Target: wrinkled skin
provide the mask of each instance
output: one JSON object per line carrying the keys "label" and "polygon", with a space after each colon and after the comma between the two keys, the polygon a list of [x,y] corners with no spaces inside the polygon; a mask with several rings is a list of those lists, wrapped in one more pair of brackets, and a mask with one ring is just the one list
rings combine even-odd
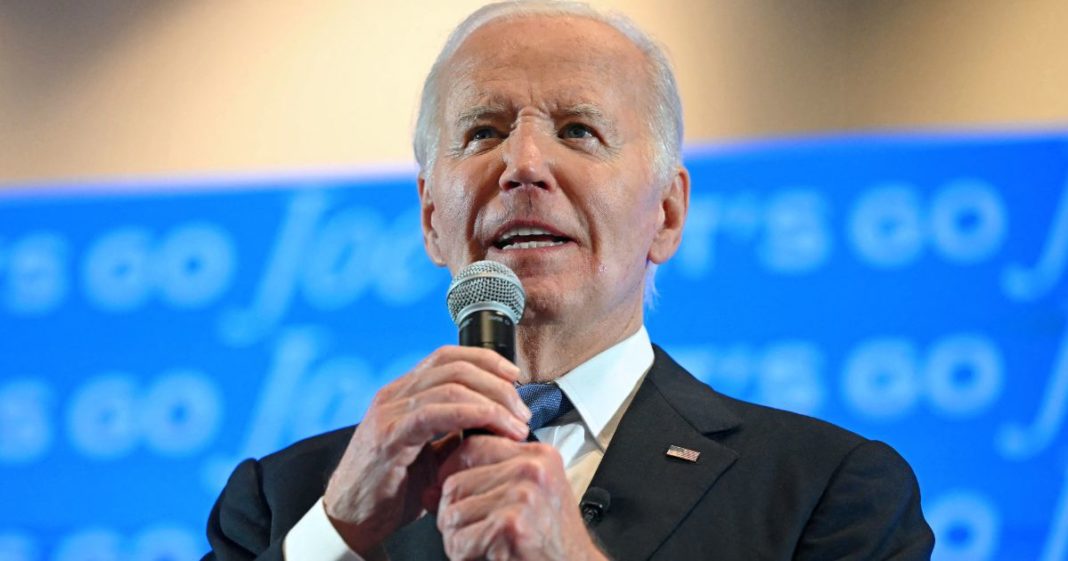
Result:
{"label": "wrinkled skin", "polygon": [[501,436],[494,439],[524,440],[528,433],[526,422],[530,413],[512,386],[519,373],[517,368],[495,352],[485,349],[450,346],[438,349],[418,365],[413,371],[389,384],[376,395],[329,482],[324,498],[328,516],[353,550],[366,557],[397,529],[417,518],[424,508],[435,509],[440,487],[437,482],[439,467],[458,442],[456,437],[436,438],[442,434],[453,434],[464,429],[485,428]]}
{"label": "wrinkled skin", "polygon": [[[324,501],[330,518],[348,544],[360,555],[375,557],[383,540],[426,510],[435,512],[450,560],[605,560],[585,529],[559,453],[547,444],[525,442],[528,412],[512,387],[512,381],[551,381],[641,328],[644,277],[648,264],[665,262],[677,250],[688,204],[689,176],[683,167],[665,179],[654,174],[652,134],[646,117],[651,103],[644,54],[610,26],[582,18],[535,16],[487,24],[472,33],[455,53],[441,79],[440,136],[434,167],[420,174],[419,187],[425,244],[430,259],[454,272],[473,261],[489,259],[505,263],[517,273],[527,293],[527,309],[517,332],[517,369],[490,351],[445,346],[377,394],[329,484]],[[536,227],[552,233],[553,246],[533,248],[508,247],[501,237],[515,227]],[[487,428],[490,434],[459,440],[455,435],[468,428]]]}

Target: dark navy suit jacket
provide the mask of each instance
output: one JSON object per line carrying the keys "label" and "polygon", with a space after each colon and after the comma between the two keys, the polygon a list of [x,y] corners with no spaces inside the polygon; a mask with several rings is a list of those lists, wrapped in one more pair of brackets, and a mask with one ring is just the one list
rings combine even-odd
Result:
{"label": "dark navy suit jacket", "polygon": [[[815,419],[731,399],[699,382],[657,347],[655,361],[624,416],[591,484],[609,491],[612,500],[608,511],[592,530],[610,557],[616,561],[679,560],[755,561],[760,560],[928,560],[935,538],[921,513],[918,484],[910,467],[892,448]],[[204,559],[234,560],[281,559],[281,540],[321,495],[354,430],[350,427],[305,440],[260,460],[246,460],[237,467],[210,514],[207,536],[213,549]],[[394,534],[386,546],[393,561],[445,559],[433,518],[426,516]],[[665,455],[671,444],[700,452],[696,463]]]}

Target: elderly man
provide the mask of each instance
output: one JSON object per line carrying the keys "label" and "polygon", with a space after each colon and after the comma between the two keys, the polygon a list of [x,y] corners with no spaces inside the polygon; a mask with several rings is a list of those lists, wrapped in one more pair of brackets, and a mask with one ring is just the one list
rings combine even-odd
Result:
{"label": "elderly man", "polygon": [[[535,3],[496,4],[477,11],[454,32],[427,78],[415,139],[425,247],[432,261],[454,271],[483,258],[504,263],[517,273],[527,293],[527,308],[518,329],[516,365],[485,349],[444,346],[377,394],[361,425],[307,440],[259,461],[248,460],[237,467],[209,520],[210,559],[450,559],[583,560],[928,559],[934,539],[920,512],[918,486],[908,466],[891,448],[815,420],[732,400],[699,383],[650,342],[643,324],[643,297],[649,271],[672,256],[680,241],[688,203],[690,177],[680,161],[681,115],[674,79],[663,53],[625,18],[604,16],[580,4]],[[531,413],[514,388],[514,383],[551,382],[556,409],[570,410],[527,440]],[[589,486],[604,489],[612,504],[599,520],[584,520],[578,501]],[[458,437],[467,429],[483,429],[481,436]]]}

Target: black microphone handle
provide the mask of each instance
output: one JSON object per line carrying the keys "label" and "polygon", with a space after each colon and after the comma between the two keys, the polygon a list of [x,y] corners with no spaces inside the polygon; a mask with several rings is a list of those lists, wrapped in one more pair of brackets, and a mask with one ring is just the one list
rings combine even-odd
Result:
{"label": "black microphone handle", "polygon": [[486,309],[471,312],[462,319],[459,326],[459,344],[463,346],[480,347],[494,350],[513,363],[515,363],[515,325],[507,315],[495,310]]}
{"label": "black microphone handle", "polygon": [[[494,350],[514,364],[515,360],[515,325],[508,316],[498,311],[486,309],[474,311],[463,317],[459,326],[459,345],[463,346],[487,348]],[[463,431],[461,437],[465,438],[470,436],[491,434],[487,429],[469,429]]]}

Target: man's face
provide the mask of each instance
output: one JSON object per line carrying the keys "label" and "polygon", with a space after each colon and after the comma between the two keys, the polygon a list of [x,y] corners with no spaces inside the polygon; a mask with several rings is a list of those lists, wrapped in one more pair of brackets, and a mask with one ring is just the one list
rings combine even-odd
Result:
{"label": "man's face", "polygon": [[644,57],[633,44],[609,26],[585,18],[533,17],[487,24],[469,36],[454,55],[441,79],[440,136],[434,167],[420,182],[424,231],[429,256],[453,272],[477,260],[488,259],[506,264],[520,276],[529,297],[524,322],[604,321],[622,313],[640,313],[644,274],[648,260],[658,264],[671,256],[678,244],[688,196],[688,179],[684,170],[667,179],[654,177],[652,134],[647,123],[652,106]]}

